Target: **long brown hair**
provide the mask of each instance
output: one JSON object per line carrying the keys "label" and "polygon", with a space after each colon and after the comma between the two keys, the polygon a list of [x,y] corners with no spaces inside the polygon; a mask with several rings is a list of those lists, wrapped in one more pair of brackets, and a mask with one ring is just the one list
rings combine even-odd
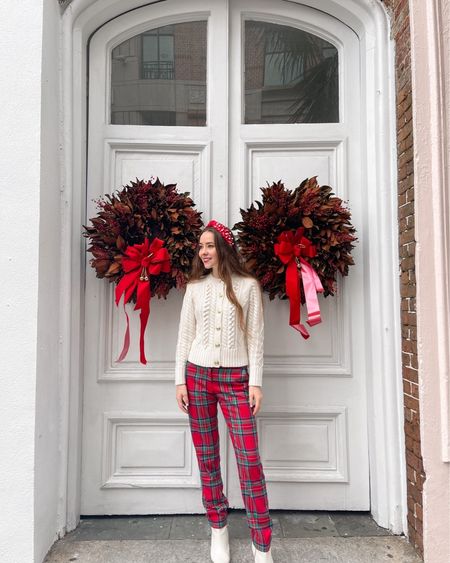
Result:
{"label": "long brown hair", "polygon": [[[211,232],[213,234],[218,260],[218,273],[220,278],[224,281],[226,288],[226,295],[230,302],[233,303],[237,310],[241,328],[245,331],[245,325],[243,309],[237,298],[232,285],[232,275],[255,278],[249,271],[244,262],[235,245],[231,246],[224,240],[221,234],[216,231],[213,227],[206,227],[201,234],[202,235],[206,232]],[[197,252],[193,260],[191,273],[189,277],[189,281],[193,281],[198,280],[208,275],[212,275],[212,269],[206,269]]]}

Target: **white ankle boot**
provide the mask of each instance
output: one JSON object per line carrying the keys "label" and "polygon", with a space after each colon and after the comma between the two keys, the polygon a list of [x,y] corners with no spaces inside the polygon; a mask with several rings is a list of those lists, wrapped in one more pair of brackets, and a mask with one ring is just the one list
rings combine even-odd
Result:
{"label": "white ankle boot", "polygon": [[274,563],[273,560],[271,553],[271,549],[270,548],[268,552],[263,552],[259,550],[255,547],[253,543],[252,544],[252,549],[254,556],[255,560],[254,558],[255,563]]}
{"label": "white ankle boot", "polygon": [[217,528],[211,527],[211,559],[213,563],[230,563],[230,555],[229,538],[228,527],[227,525],[221,528]]}

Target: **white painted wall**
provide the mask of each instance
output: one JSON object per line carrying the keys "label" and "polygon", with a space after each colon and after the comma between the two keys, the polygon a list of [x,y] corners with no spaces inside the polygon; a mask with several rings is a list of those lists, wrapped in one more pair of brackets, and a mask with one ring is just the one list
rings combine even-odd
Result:
{"label": "white painted wall", "polygon": [[0,4],[0,71],[4,81],[0,90],[1,125],[0,146],[0,177],[2,198],[0,209],[0,266],[2,274],[2,290],[0,294],[0,316],[2,320],[0,374],[0,503],[0,562],[5,563],[40,563],[56,537],[60,524],[58,505],[60,417],[58,406],[58,367],[60,236],[59,123],[58,114],[59,88],[59,7],[56,0],[3,0]]}
{"label": "white painted wall", "polygon": [[0,222],[0,267],[2,274],[2,290],[0,294],[0,317],[2,321],[2,336],[0,340],[0,496],[1,500],[0,523],[0,562],[5,563],[29,563],[33,561],[35,392],[36,385],[39,234],[41,95],[40,89],[41,77],[42,0],[24,0],[20,2],[9,0],[0,3],[0,73],[3,83],[0,92],[1,123],[0,148],[0,171],[1,191]]}
{"label": "white painted wall", "polygon": [[59,502],[60,458],[61,423],[60,388],[58,356],[59,346],[60,260],[60,194],[59,99],[60,86],[59,82],[60,48],[59,44],[60,10],[56,0],[43,0],[42,80],[41,129],[40,218],[39,235],[38,338],[37,346],[35,444],[35,524],[34,529],[35,561],[40,563],[65,523],[65,504]]}

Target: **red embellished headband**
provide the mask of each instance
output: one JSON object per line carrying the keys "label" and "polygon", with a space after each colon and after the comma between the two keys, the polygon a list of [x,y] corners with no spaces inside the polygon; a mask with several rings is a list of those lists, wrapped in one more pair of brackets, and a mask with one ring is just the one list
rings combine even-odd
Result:
{"label": "red embellished headband", "polygon": [[214,220],[211,220],[206,226],[206,228],[212,228],[216,230],[220,234],[227,244],[233,247],[235,243],[233,235],[230,229],[221,223]]}

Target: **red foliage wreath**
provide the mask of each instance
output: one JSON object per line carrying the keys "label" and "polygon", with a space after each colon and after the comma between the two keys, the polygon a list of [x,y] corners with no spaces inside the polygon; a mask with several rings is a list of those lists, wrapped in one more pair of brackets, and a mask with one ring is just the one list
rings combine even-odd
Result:
{"label": "red foliage wreath", "polygon": [[[348,275],[349,266],[354,264],[351,252],[356,240],[355,229],[350,222],[351,214],[348,208],[344,207],[343,201],[332,193],[332,188],[325,185],[319,186],[316,176],[303,181],[295,190],[286,189],[280,180],[265,188],[261,188],[263,202],[257,201],[246,210],[241,209],[242,220],[233,226],[238,232],[237,237],[239,248],[248,266],[258,278],[264,291],[273,299],[277,296],[286,299],[285,266],[276,254],[274,247],[282,233],[303,227],[303,236],[311,242],[317,252],[307,260],[317,273],[324,289],[324,296],[335,294],[337,271],[344,276]],[[305,296],[301,288],[301,302],[305,303]]]}
{"label": "red foliage wreath", "polygon": [[[155,238],[162,240],[170,256],[170,272],[161,271],[158,275],[150,276],[150,294],[165,298],[172,287],[180,288],[185,285],[202,227],[201,213],[194,209],[194,203],[187,193],[177,193],[176,184],[163,185],[158,178],[153,182],[141,180],[132,181],[112,195],[107,194],[95,201],[100,211],[96,217],[89,219],[93,226],[84,226],[83,235],[91,240],[87,251],[93,254],[90,264],[95,269],[97,278],[106,278],[111,282],[119,283],[124,274],[122,263],[127,247],[142,243],[147,239],[151,241]],[[130,299],[135,302],[136,291]]]}

